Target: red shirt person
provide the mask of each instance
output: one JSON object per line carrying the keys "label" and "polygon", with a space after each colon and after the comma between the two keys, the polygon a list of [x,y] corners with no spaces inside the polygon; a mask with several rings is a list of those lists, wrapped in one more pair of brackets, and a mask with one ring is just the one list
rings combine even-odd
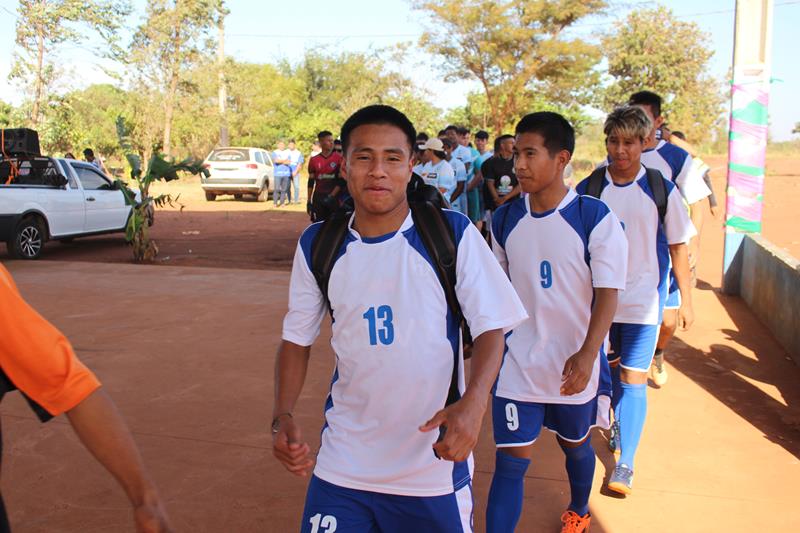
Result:
{"label": "red shirt person", "polygon": [[317,135],[322,151],[310,159],[308,169],[309,174],[308,187],[308,201],[307,210],[313,222],[324,220],[339,206],[339,198],[342,192],[346,190],[346,183],[340,176],[340,170],[342,162],[342,154],[334,150],[334,141],[332,133],[328,131],[322,131]]}

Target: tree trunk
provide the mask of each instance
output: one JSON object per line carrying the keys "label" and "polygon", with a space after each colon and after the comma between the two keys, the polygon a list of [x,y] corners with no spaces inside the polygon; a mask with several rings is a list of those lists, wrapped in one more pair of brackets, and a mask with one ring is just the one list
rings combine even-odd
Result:
{"label": "tree trunk", "polygon": [[44,82],[43,76],[44,40],[44,31],[42,27],[38,26],[36,31],[37,49],[37,62],[36,75],[34,89],[34,98],[31,115],[31,123],[34,128],[38,125],[40,114]]}
{"label": "tree trunk", "polygon": [[224,19],[221,14],[218,25],[219,34],[218,51],[218,101],[219,109],[220,129],[219,146],[229,146],[229,141],[226,112],[226,89],[224,69],[225,56],[224,53]]}
{"label": "tree trunk", "polygon": [[172,71],[169,85],[165,101],[165,118],[162,148],[163,153],[168,156],[170,155],[171,147],[170,139],[171,137],[171,129],[174,112],[174,107],[179,76],[179,75],[176,65]]}

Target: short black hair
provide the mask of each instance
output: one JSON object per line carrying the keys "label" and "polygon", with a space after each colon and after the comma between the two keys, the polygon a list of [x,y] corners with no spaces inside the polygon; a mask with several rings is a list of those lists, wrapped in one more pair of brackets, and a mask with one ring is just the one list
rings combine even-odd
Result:
{"label": "short black hair", "polygon": [[441,131],[440,129],[437,135],[437,139],[439,137],[445,136],[447,131],[446,129],[442,129]]}
{"label": "short black hair", "polygon": [[443,145],[449,147],[454,148],[456,147],[458,143],[448,138],[444,138],[446,139],[442,139],[442,141]]}
{"label": "short black hair", "polygon": [[318,140],[322,140],[324,137],[333,136],[332,132],[331,132],[327,130],[322,130],[317,134],[317,138]]}
{"label": "short black hair", "polygon": [[338,139],[334,139],[334,145],[341,144],[342,144],[342,141],[341,140],[337,138]]}
{"label": "short black hair", "polygon": [[686,137],[684,133],[680,131],[674,131],[670,134],[678,138],[685,141],[686,139]]}
{"label": "short black hair", "polygon": [[479,130],[475,135],[476,140],[477,139],[482,139],[489,140],[489,133],[483,130]]}
{"label": "short black hair", "polygon": [[423,132],[419,132],[416,136],[416,140],[419,142],[420,141],[425,141],[429,140],[429,137],[427,133]]}
{"label": "short black hair", "polygon": [[662,99],[657,93],[645,90],[644,91],[640,91],[631,95],[628,102],[629,105],[647,106],[651,108],[654,116],[653,118],[658,118],[661,114]]}
{"label": "short black hair", "polygon": [[528,133],[536,133],[540,135],[544,138],[544,144],[551,158],[555,156],[560,150],[567,150],[572,156],[575,146],[575,133],[574,129],[568,121],[561,115],[557,113],[548,111],[542,111],[525,115],[516,126],[515,133],[517,135]]}
{"label": "short black hair", "polygon": [[83,150],[83,152],[84,156],[88,157],[89,156],[94,156],[94,153],[92,149],[91,148],[87,148]]}
{"label": "short black hair", "polygon": [[509,134],[504,134],[497,137],[494,142],[494,150],[495,152],[499,152],[501,143],[505,140],[510,139],[514,139],[514,136]]}
{"label": "short black hair", "polygon": [[465,135],[470,133],[471,131],[469,128],[465,127],[458,127],[457,129],[457,133],[460,135]]}
{"label": "short black hair", "polygon": [[416,145],[416,131],[412,123],[407,116],[395,108],[390,106],[377,104],[365,107],[358,110],[349,117],[342,126],[341,135],[343,151],[346,153],[350,135],[356,128],[363,125],[382,124],[395,126],[405,134],[411,152],[413,152]]}
{"label": "short black hair", "polygon": [[444,128],[444,132],[447,132],[451,130],[456,130],[454,131],[458,132],[458,127],[454,125],[447,125],[445,129]]}

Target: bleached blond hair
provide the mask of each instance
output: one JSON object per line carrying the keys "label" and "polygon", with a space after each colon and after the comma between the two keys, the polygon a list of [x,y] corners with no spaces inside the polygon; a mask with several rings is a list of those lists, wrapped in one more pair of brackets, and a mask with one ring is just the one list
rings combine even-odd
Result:
{"label": "bleached blond hair", "polygon": [[642,108],[638,106],[625,105],[617,108],[608,115],[605,121],[603,130],[607,138],[612,134],[616,134],[626,138],[638,138],[643,140],[649,136],[653,128],[653,122]]}

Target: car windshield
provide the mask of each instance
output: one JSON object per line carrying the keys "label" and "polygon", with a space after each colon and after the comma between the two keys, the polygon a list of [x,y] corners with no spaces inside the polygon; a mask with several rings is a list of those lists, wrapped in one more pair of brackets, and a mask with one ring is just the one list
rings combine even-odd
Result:
{"label": "car windshield", "polygon": [[249,151],[246,149],[232,149],[222,149],[214,150],[207,160],[215,162],[241,162],[249,160]]}

